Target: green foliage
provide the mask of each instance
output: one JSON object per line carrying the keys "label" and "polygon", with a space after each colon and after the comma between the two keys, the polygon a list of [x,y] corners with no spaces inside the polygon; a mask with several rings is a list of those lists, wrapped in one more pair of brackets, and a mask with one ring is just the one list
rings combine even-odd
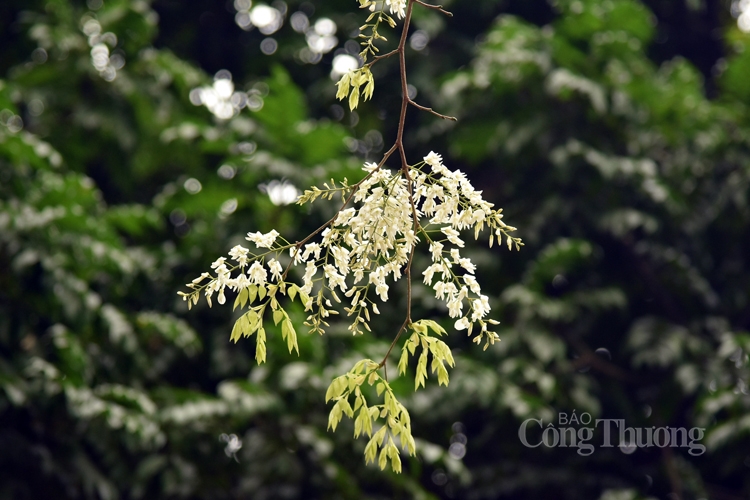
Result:
{"label": "green foliage", "polygon": [[[416,446],[411,431],[411,422],[409,414],[405,407],[397,400],[389,383],[378,374],[379,364],[369,359],[365,359],[356,363],[350,371],[332,381],[326,393],[326,403],[332,399],[335,403],[329,414],[328,427],[335,431],[344,414],[354,420],[354,438],[364,434],[370,438],[364,452],[366,462],[375,462],[377,456],[378,465],[381,470],[385,469],[389,458],[393,472],[400,473],[402,468],[398,449],[394,442],[394,437],[399,440],[403,449],[413,456],[416,452]],[[362,391],[364,383],[370,386],[375,386],[378,397],[383,396],[383,404],[368,406],[366,398]],[[378,430],[373,433],[373,424],[382,419],[383,422]],[[353,398],[354,406],[349,403],[349,397]]]}
{"label": "green foliage", "polygon": [[448,373],[445,367],[446,362],[452,368],[455,363],[450,348],[442,341],[434,337],[429,336],[429,329],[439,336],[447,333],[437,322],[430,320],[420,320],[409,325],[414,332],[404,344],[398,366],[400,374],[405,374],[408,366],[409,355],[414,355],[417,347],[422,347],[416,370],[415,383],[415,391],[421,386],[425,388],[425,381],[427,377],[427,360],[428,352],[432,357],[431,370],[433,374],[437,372],[439,385],[448,385],[449,379]]}
{"label": "green foliage", "polygon": [[[268,35],[236,28],[223,3],[186,11],[171,4],[107,0],[94,12],[80,2],[10,0],[0,9],[0,182],[0,498],[643,498],[744,498],[750,490],[745,463],[750,436],[747,232],[749,209],[748,38],[715,3],[698,11],[683,2],[559,2],[552,13],[544,1],[453,3],[454,21],[433,10],[418,10],[407,46],[408,69],[421,101],[460,118],[456,126],[426,114],[410,115],[404,143],[409,158],[440,149],[451,168],[460,169],[517,225],[526,245],[521,253],[503,253],[466,242],[465,254],[480,268],[501,340],[483,351],[452,329],[436,299],[416,286],[413,299],[415,320],[399,340],[400,362],[370,372],[390,347],[406,292],[393,286],[390,304],[369,322],[374,334],[356,335],[332,322],[323,338],[300,330],[308,300],[290,284],[275,309],[266,297],[239,296],[235,312],[177,301],[173,291],[242,239],[249,228],[302,238],[332,216],[341,194],[361,177],[359,167],[379,154],[376,128],[386,145],[395,134],[396,58],[371,66],[379,88],[366,103],[361,85],[357,112],[338,121],[328,55],[317,65],[294,62],[306,40],[287,25],[273,35],[280,45],[274,57],[263,56],[256,46]],[[530,417],[554,423],[574,410],[600,418],[624,419],[629,427],[705,427],[706,453],[695,458],[684,449],[638,449],[628,456],[615,445],[581,457],[574,448],[526,448],[517,440],[519,424]],[[230,64],[235,86],[262,99],[263,107],[222,120],[189,100],[191,90],[212,85],[211,73]],[[304,187],[333,178],[316,194],[334,202],[279,208],[257,186],[278,179]],[[111,82],[94,65],[85,23],[94,17],[118,42],[102,41],[126,62]],[[352,3],[316,1],[310,24],[325,15],[336,21],[341,48],[367,14],[348,18]],[[263,322],[246,342],[241,329],[227,342],[233,324],[264,304]],[[724,33],[721,62],[706,49],[717,41],[704,33]],[[340,408],[335,433],[325,431],[334,408]],[[411,436],[417,456],[401,438]],[[301,3],[288,2],[288,18]],[[185,190],[192,178],[201,190]]]}

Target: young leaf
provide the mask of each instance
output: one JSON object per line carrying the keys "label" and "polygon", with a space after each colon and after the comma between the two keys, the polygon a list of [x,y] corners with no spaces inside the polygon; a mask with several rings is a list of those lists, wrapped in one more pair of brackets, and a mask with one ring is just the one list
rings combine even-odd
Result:
{"label": "young leaf", "polygon": [[380,396],[383,392],[385,389],[385,384],[381,382],[379,383],[378,383],[376,387],[377,395]]}
{"label": "young leaf", "polygon": [[387,464],[387,454],[386,447],[383,447],[380,452],[378,460],[378,464],[381,470],[384,470]]}
{"label": "young leaf", "polygon": [[232,330],[230,338],[231,341],[237,342],[243,333],[242,328],[243,323],[242,318],[241,318],[234,322],[235,323]]}
{"label": "young leaf", "polygon": [[363,406],[360,410],[360,415],[362,419],[362,431],[369,436],[373,435],[372,434],[372,422],[369,409],[367,406],[363,405]]}
{"label": "young leaf", "polygon": [[398,364],[399,374],[402,375],[406,373],[408,365],[408,350],[405,345],[402,349],[402,351],[401,356]]}
{"label": "young leaf", "polygon": [[391,466],[393,471],[397,473],[401,473],[402,469],[400,458],[398,450],[395,445],[391,438],[388,448],[388,454],[391,460]]}
{"label": "young leaf", "polygon": [[355,110],[358,104],[360,91],[358,86],[354,86],[356,87],[353,87],[352,91],[349,97],[349,102],[350,110]]}
{"label": "young leaf", "polygon": [[290,319],[286,316],[282,323],[282,337],[286,339],[288,348],[290,353],[294,350],[299,354],[296,332],[292,323]]}
{"label": "young leaf", "polygon": [[341,404],[341,402],[345,400],[340,400],[331,410],[329,414],[328,428],[333,430],[334,433],[341,419],[343,414],[343,410]]}
{"label": "young leaf", "polygon": [[447,333],[438,323],[433,320],[422,320],[423,322],[439,336],[445,335]]}
{"label": "young leaf", "polygon": [[233,312],[240,304],[240,298],[242,294],[246,289],[243,289],[241,293],[236,296],[233,306]]}
{"label": "young leaf", "polygon": [[417,367],[415,379],[415,392],[420,386],[425,387],[425,381],[427,377],[427,351],[423,349],[422,353],[420,356]]}
{"label": "young leaf", "polygon": [[364,415],[362,411],[360,411],[357,416],[354,423],[354,437],[355,439],[359,437],[362,432]]}
{"label": "young leaf", "polygon": [[346,385],[347,379],[346,375],[343,375],[334,379],[329,386],[326,393],[325,400],[327,402],[338,397],[342,395],[346,389]]}
{"label": "young leaf", "polygon": [[258,365],[266,361],[266,337],[264,327],[260,327],[257,333],[256,344],[256,354],[255,358]]}
{"label": "young leaf", "polygon": [[351,406],[346,398],[342,398],[339,402],[340,403],[344,413],[350,418],[353,418],[353,414],[354,412]]}
{"label": "young leaf", "polygon": [[370,463],[375,461],[377,453],[377,432],[368,442],[365,448],[365,458],[366,464]]}

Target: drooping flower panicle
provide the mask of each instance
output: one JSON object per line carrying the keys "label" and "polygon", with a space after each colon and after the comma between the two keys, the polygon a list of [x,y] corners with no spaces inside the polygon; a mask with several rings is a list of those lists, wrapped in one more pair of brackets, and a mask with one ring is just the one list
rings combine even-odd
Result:
{"label": "drooping flower panicle", "polygon": [[308,190],[298,199],[300,204],[341,192],[349,195],[354,206],[343,207],[321,232],[318,240],[297,244],[278,240],[278,231],[248,233],[247,239],[266,252],[256,254],[239,245],[231,249],[228,257],[237,264],[228,268],[226,257],[219,258],[212,265],[215,275],[205,274],[200,279],[187,285],[193,292],[182,295],[193,305],[202,291],[209,303],[215,292],[223,304],[226,286],[238,293],[251,286],[266,288],[264,295],[275,295],[277,288],[286,289],[286,273],[278,259],[288,250],[291,256],[290,267],[304,266],[299,292],[311,297],[305,304],[309,315],[305,324],[313,331],[323,333],[328,325],[325,318],[336,313],[330,301],[341,302],[340,294],[349,300],[343,311],[354,318],[348,329],[355,335],[369,329],[370,312],[377,314],[376,300],[387,302],[391,285],[404,276],[404,271],[417,244],[425,240],[432,262],[422,273],[424,284],[432,288],[437,299],[444,302],[457,330],[467,330],[470,335],[477,323],[481,330],[474,341],[493,343],[498,337],[486,327],[496,322],[485,319],[490,311],[489,301],[475,277],[476,266],[460,252],[466,246],[461,231],[472,230],[476,239],[485,227],[490,229],[490,242],[504,238],[509,248],[521,245],[520,240],[508,234],[516,229],[504,223],[502,213],[485,200],[460,170],[452,171],[445,166],[440,155],[431,151],[419,164],[409,167],[408,178],[403,169],[395,172],[374,163],[365,163],[363,169],[367,175],[360,183],[350,187],[347,183]]}

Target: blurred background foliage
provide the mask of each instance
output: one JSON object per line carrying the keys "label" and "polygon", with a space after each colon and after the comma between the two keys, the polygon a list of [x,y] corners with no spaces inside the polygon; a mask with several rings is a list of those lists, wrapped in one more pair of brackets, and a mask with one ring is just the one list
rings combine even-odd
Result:
{"label": "blurred background foliage", "polygon": [[[737,499],[750,497],[750,389],[750,2],[709,0],[482,0],[446,3],[454,18],[416,9],[407,60],[417,102],[460,117],[456,125],[425,115],[409,114],[406,139],[412,162],[435,149],[451,168],[463,169],[505,213],[527,244],[520,252],[471,248],[500,326],[501,343],[483,352],[459,334],[449,339],[457,361],[449,386],[412,393],[408,379],[394,382],[410,411],[420,451],[398,476],[362,463],[363,442],[350,440],[350,430],[326,433],[325,387],[360,357],[382,357],[400,321],[404,294],[396,291],[373,336],[351,338],[342,327],[323,337],[300,337],[300,358],[288,354],[276,335],[270,335],[268,364],[254,366],[254,342],[228,343],[233,317],[229,308],[196,307],[189,314],[175,292],[251,231],[277,229],[290,239],[301,238],[333,212],[333,206],[289,207],[298,190],[331,177],[357,179],[363,160],[376,160],[394,137],[399,96],[396,65],[376,64],[376,96],[353,114],[335,102],[332,76],[352,62],[361,15],[352,1],[235,2],[158,0],[5,0],[0,9],[0,498],[269,498],[466,498]],[[706,454],[692,457],[686,448],[598,448],[588,457],[571,448],[523,447],[518,428],[529,417],[555,423],[574,412],[624,421],[631,427],[703,427]],[[419,315],[449,322],[426,290],[416,289]]]}

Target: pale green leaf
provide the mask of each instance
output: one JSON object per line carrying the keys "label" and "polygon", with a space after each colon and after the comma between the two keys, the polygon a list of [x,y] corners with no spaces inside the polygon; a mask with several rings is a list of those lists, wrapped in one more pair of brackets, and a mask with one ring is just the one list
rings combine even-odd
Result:
{"label": "pale green leaf", "polygon": [[346,401],[341,399],[331,410],[329,414],[328,428],[335,431],[341,419],[343,414],[343,410],[341,405],[341,401]]}
{"label": "pale green leaf", "polygon": [[266,336],[265,331],[263,327],[260,327],[257,333],[256,344],[256,354],[255,358],[258,365],[266,361]]}
{"label": "pale green leaf", "polygon": [[234,341],[235,343],[238,341],[242,334],[242,328],[243,322],[241,317],[240,319],[236,320],[231,333],[230,340]]}
{"label": "pale green leaf", "polygon": [[417,367],[415,379],[415,392],[420,386],[425,387],[425,381],[427,377],[427,351],[423,350],[421,355],[420,355]]}
{"label": "pale green leaf", "polygon": [[383,443],[386,436],[387,427],[386,426],[382,426],[375,434],[372,439],[376,440],[378,446],[382,446]]}
{"label": "pale green leaf", "polygon": [[357,106],[359,101],[359,96],[360,94],[359,87],[353,87],[353,88],[349,97],[349,102],[350,110],[354,110]]}
{"label": "pale green leaf", "polygon": [[391,441],[388,446],[388,454],[391,460],[391,466],[393,471],[397,473],[401,473],[402,467],[398,450],[392,440]]}
{"label": "pale green leaf", "polygon": [[410,336],[409,340],[405,344],[409,351],[411,355],[414,355],[418,341],[419,336],[416,332]]}
{"label": "pale green leaf", "polygon": [[299,354],[296,332],[291,321],[287,316],[282,323],[282,337],[286,339],[288,348],[290,353],[294,350]]}
{"label": "pale green leaf", "polygon": [[372,434],[372,421],[370,415],[369,409],[364,405],[360,411],[360,415],[362,418],[362,431],[369,436],[373,435]]}
{"label": "pale green leaf", "polygon": [[377,434],[371,438],[366,446],[364,454],[365,454],[365,458],[366,464],[370,463],[375,461],[377,454]]}
{"label": "pale green leaf", "polygon": [[384,470],[387,465],[387,461],[388,457],[387,454],[386,447],[385,447],[381,449],[378,460],[379,469]]}
{"label": "pale green leaf", "polygon": [[347,399],[343,398],[336,404],[340,404],[343,411],[349,418],[353,418],[354,412],[352,408]]}
{"label": "pale green leaf", "polygon": [[354,437],[355,439],[359,437],[362,432],[363,426],[363,412],[360,411],[354,422]]}
{"label": "pale green leaf", "polygon": [[398,365],[399,374],[402,375],[406,373],[408,365],[408,350],[406,344],[402,350],[400,359]]}
{"label": "pale green leaf", "polygon": [[328,388],[326,393],[325,400],[327,402],[332,399],[336,398],[342,395],[346,389],[346,381],[347,377],[345,375],[336,378],[332,381]]}

